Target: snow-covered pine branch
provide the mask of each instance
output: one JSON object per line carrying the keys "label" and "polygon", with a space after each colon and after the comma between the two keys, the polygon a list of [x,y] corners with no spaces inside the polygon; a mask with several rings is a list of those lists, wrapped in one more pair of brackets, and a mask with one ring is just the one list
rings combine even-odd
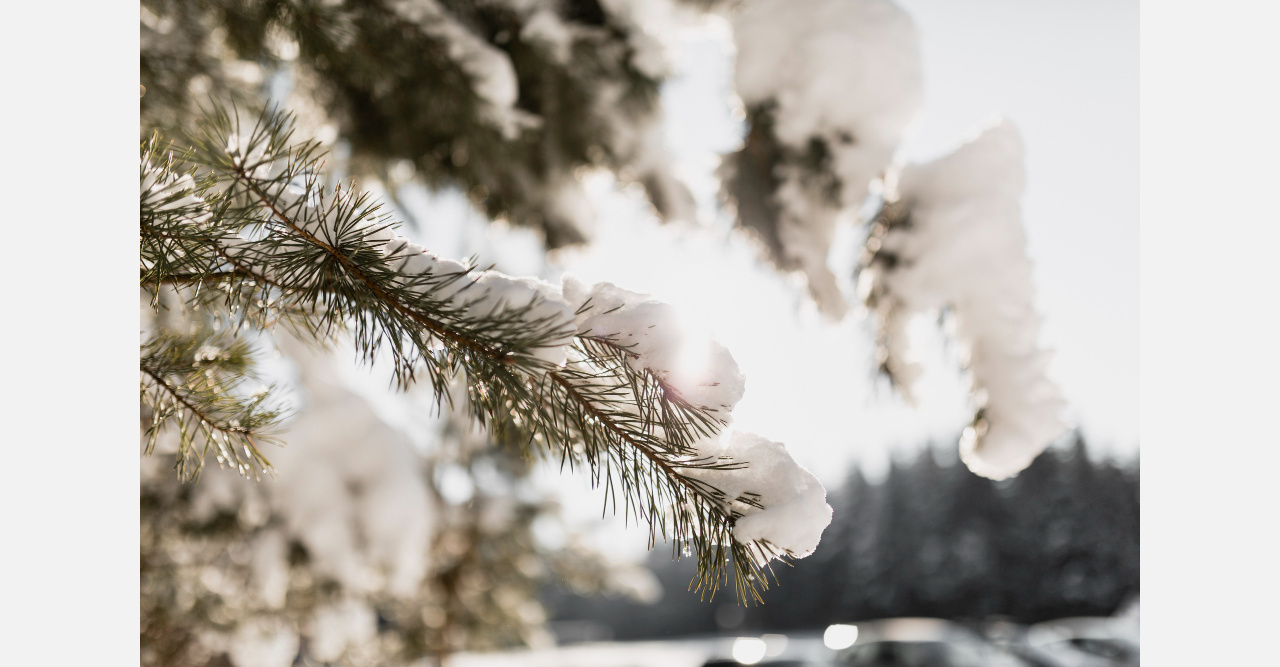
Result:
{"label": "snow-covered pine branch", "polygon": [[1060,415],[1065,404],[1059,390],[1046,374],[1050,354],[1038,346],[1040,319],[1034,308],[1031,270],[1019,201],[1024,188],[1023,147],[1017,130],[1009,122],[999,122],[948,155],[929,163],[908,165],[889,180],[884,208],[873,222],[861,262],[858,291],[878,321],[881,368],[907,396],[920,370],[907,360],[906,321],[914,315],[949,309],[954,320],[954,337],[962,346],[962,355],[971,376],[975,417],[960,441],[961,458],[976,473],[999,480],[1020,472],[1065,429]]}
{"label": "snow-covered pine branch", "polygon": [[735,88],[745,107],[750,128],[743,149],[727,157],[722,172],[725,193],[737,206],[737,223],[758,233],[779,268],[804,272],[814,299],[824,312],[839,319],[848,305],[827,262],[838,215],[857,210],[867,196],[869,184],[887,169],[903,132],[922,101],[921,57],[916,29],[909,16],[889,0],[748,0],[731,16],[737,50]]}
{"label": "snow-covered pine branch", "polygon": [[[568,278],[560,288],[536,279],[518,279],[445,260],[397,235],[377,203],[349,188],[326,189],[320,182],[320,147],[312,141],[289,146],[291,127],[287,117],[272,113],[251,124],[219,111],[205,124],[193,147],[173,162],[157,160],[154,146],[144,156],[143,185],[176,182],[175,165],[181,163],[201,189],[184,195],[205,206],[202,215],[143,216],[143,238],[156,217],[193,232],[167,230],[196,246],[201,263],[143,257],[143,287],[156,290],[173,282],[165,271],[180,265],[186,278],[203,271],[219,280],[194,279],[206,291],[219,290],[229,311],[280,310],[314,315],[301,318],[305,333],[323,340],[339,329],[350,330],[358,352],[367,359],[389,353],[399,382],[406,387],[425,373],[439,401],[449,400],[449,383],[461,375],[473,418],[496,429],[518,429],[562,461],[585,465],[612,505],[649,523],[651,540],[673,540],[698,551],[699,589],[714,594],[732,570],[740,599],[758,598],[769,559],[810,553],[831,516],[821,486],[778,445],[750,436],[723,433],[745,384],[730,353],[715,342],[685,338],[668,306],[606,284],[587,287]],[[709,361],[696,369],[678,363],[688,351]],[[148,252],[163,253],[169,246],[155,243]]]}

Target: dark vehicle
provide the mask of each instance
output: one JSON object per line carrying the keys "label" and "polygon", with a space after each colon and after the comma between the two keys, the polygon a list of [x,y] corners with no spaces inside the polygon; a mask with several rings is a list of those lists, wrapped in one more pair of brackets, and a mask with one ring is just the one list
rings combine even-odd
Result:
{"label": "dark vehicle", "polygon": [[1140,654],[1136,622],[1107,618],[1080,617],[1055,620],[1035,625],[1028,629],[1025,639],[1026,646],[1035,655],[1050,662],[1056,667],[1139,667]]}

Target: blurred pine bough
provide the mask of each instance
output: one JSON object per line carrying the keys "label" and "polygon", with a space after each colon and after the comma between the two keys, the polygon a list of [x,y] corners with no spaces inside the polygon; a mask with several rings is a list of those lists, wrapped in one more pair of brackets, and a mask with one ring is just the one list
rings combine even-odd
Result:
{"label": "blurred pine bough", "polygon": [[579,187],[573,172],[584,167],[604,167],[644,185],[662,216],[682,214],[690,196],[669,174],[661,145],[658,87],[668,70],[661,46],[636,16],[641,8],[592,0],[550,3],[442,1],[331,2],[299,0],[255,2],[220,0],[192,3],[147,0],[141,7],[142,132],[186,130],[207,100],[254,99],[273,95],[300,118],[302,134],[345,142],[351,148],[350,173],[388,178],[392,168],[405,163],[431,187],[454,186],[469,194],[489,217],[542,230],[548,250],[587,240],[586,221],[565,205]]}

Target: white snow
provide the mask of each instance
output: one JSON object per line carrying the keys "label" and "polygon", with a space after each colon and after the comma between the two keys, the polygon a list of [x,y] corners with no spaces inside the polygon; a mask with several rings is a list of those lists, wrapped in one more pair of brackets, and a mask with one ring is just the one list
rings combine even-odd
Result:
{"label": "white snow", "polygon": [[431,523],[428,495],[412,445],[404,436],[382,422],[364,400],[316,372],[317,377],[307,378],[309,402],[283,437],[289,446],[271,455],[278,479],[264,483],[274,513],[279,517],[289,535],[306,545],[313,567],[319,574],[334,577],[349,591],[384,589],[392,594],[406,596],[415,592],[424,574]]}
{"label": "white snow", "polygon": [[238,667],[290,667],[293,663],[299,647],[299,638],[281,618],[262,618],[240,623],[229,642],[228,653],[232,663]]}
{"label": "white snow", "polygon": [[[734,539],[744,544],[765,539],[778,550],[797,558],[809,555],[816,549],[822,534],[832,517],[832,509],[826,502],[825,489],[813,474],[797,463],[783,445],[754,434],[730,429],[718,437],[700,443],[699,456],[718,459],[722,462],[741,462],[747,464],[744,468],[733,470],[690,469],[688,475],[714,486],[726,494],[726,511],[741,513],[734,529]],[[754,494],[762,509],[736,500],[744,494]]]}
{"label": "white snow", "polygon": [[297,345],[289,345],[291,356],[300,363],[309,401],[281,435],[288,447],[266,449],[277,476],[254,484],[241,479],[233,470],[208,467],[193,488],[192,517],[209,519],[219,510],[237,511],[242,519],[263,504],[257,523],[271,522],[274,527],[263,531],[255,542],[252,572],[262,598],[272,607],[282,604],[287,585],[287,540],[297,540],[306,547],[315,573],[336,579],[347,590],[358,592],[381,590],[400,597],[415,594],[426,570],[426,557],[432,521],[429,498],[414,449],[405,436],[383,423],[364,400],[340,386],[335,372],[319,357]]}
{"label": "white snow", "polygon": [[780,207],[780,214],[777,223],[778,240],[785,257],[796,265],[805,274],[810,292],[822,312],[837,320],[847,313],[848,307],[834,274],[828,266],[828,256],[833,239],[839,210],[823,202],[821,193],[806,185],[804,169],[793,165],[781,164],[774,169],[783,178],[774,196]]}
{"label": "white snow", "polygon": [[533,12],[521,28],[520,35],[523,40],[546,49],[550,53],[552,60],[562,65],[569,62],[574,35],[572,27],[565,24],[555,12],[546,8],[540,8]]}
{"label": "white snow", "polygon": [[889,165],[903,131],[922,103],[921,59],[916,29],[909,16],[889,0],[748,0],[732,17],[737,55],[735,87],[745,106],[776,104],[773,131],[781,145],[803,153],[812,139],[821,139],[831,154],[831,170],[841,183],[841,202],[832,207],[807,168],[797,164],[779,164],[776,174],[783,181],[776,198],[782,209],[778,232],[786,259],[798,265],[807,276],[817,303],[827,313],[839,318],[847,307],[826,262],[840,210],[858,208],[867,195],[869,186]]}
{"label": "white snow", "polygon": [[671,0],[601,0],[600,5],[613,21],[625,27],[629,36],[628,45],[631,50],[631,64],[640,72],[651,79],[663,79],[670,73],[671,65],[668,54],[672,37],[676,32],[674,24],[674,9]]}
{"label": "white snow", "polygon": [[141,163],[142,171],[140,182],[140,203],[163,215],[169,212],[183,211],[186,215],[183,222],[196,225],[207,221],[211,216],[204,205],[204,200],[195,193],[195,182],[190,174],[174,174],[163,168],[153,164],[144,158]]}
{"label": "white snow", "polygon": [[[616,177],[622,181],[641,184],[649,192],[649,201],[664,221],[696,222],[696,204],[688,187],[675,173],[677,169],[668,146],[662,107],[652,109],[645,117],[618,113],[618,109],[627,105],[624,98],[629,89],[615,81],[602,80],[594,82],[594,114],[608,125],[608,142],[613,152],[625,166],[618,170]],[[591,237],[587,227],[584,236]]]}
{"label": "white snow", "polygon": [[240,624],[232,635],[209,640],[226,644],[236,667],[291,665],[299,648],[299,629],[308,633],[310,655],[323,662],[336,659],[348,647],[372,640],[376,630],[374,610],[363,596],[386,596],[407,600],[418,594],[426,571],[433,521],[432,510],[418,456],[404,435],[384,424],[365,401],[343,388],[329,360],[287,340],[281,343],[299,365],[308,401],[282,436],[289,446],[269,452],[277,477],[254,483],[242,479],[232,470],[209,466],[192,490],[192,518],[208,521],[218,511],[235,511],[245,527],[265,526],[250,545],[249,562],[252,586],[267,609],[282,609],[289,584],[288,542],[297,540],[307,549],[311,570],[319,577],[336,579],[342,586],[346,598],[316,610],[312,617],[299,619],[300,627],[285,623],[251,620]]}
{"label": "white snow", "polygon": [[283,608],[287,597],[289,578],[287,555],[288,546],[286,537],[282,529],[274,528],[261,532],[252,545],[251,569],[253,581],[261,598],[269,608],[276,609]]}
{"label": "white snow", "polygon": [[917,32],[909,16],[889,0],[750,0],[732,19],[738,52],[735,79],[736,90],[746,105],[776,102],[779,110],[774,132],[785,144],[800,148],[814,136],[834,139],[841,131],[853,134],[853,144],[839,154],[840,174],[848,175],[853,192],[845,201],[857,205],[865,195],[865,187],[888,163],[903,131],[918,109],[922,99],[920,57]]}
{"label": "white snow", "polygon": [[1060,414],[1065,404],[1057,387],[1045,374],[1051,355],[1037,346],[1041,318],[1034,308],[1031,265],[1027,255],[1019,201],[1024,188],[1023,147],[1017,130],[1007,122],[998,122],[950,154],[930,163],[905,166],[886,192],[887,200],[906,204],[910,224],[874,231],[868,243],[899,258],[893,269],[876,264],[863,272],[859,292],[875,296],[882,321],[887,319],[895,329],[886,341],[891,356],[907,352],[903,320],[912,313],[927,313],[948,306],[954,315],[954,338],[960,342],[972,378],[973,404],[985,413],[964,435],[960,444],[961,457],[975,473],[998,479],[1020,472],[1066,427]]}
{"label": "white snow", "polygon": [[324,663],[337,661],[349,646],[357,646],[374,639],[377,630],[376,613],[366,602],[352,598],[347,598],[338,603],[325,606],[316,611],[311,620],[309,636],[310,642],[308,647],[310,655],[318,661]]}
{"label": "white snow", "polygon": [[625,290],[606,282],[597,283],[589,288],[571,276],[563,279],[563,295],[574,311],[582,311],[577,317],[578,335],[608,339],[626,348],[633,356],[627,362],[636,371],[647,370],[679,393],[681,397],[693,405],[703,407],[719,418],[726,421],[745,391],[745,379],[727,348],[712,339],[695,335],[682,327],[673,307],[644,295]]}
{"label": "white snow", "polygon": [[527,351],[530,355],[542,360],[554,367],[563,366],[567,359],[567,346],[572,343],[574,314],[572,309],[561,297],[558,288],[535,278],[514,278],[493,270],[468,273],[463,265],[452,260],[444,259],[401,237],[396,237],[384,247],[384,255],[395,270],[410,275],[426,275],[431,277],[416,283],[424,294],[447,303],[470,319],[495,317],[520,310],[524,321],[541,326],[552,333],[544,345]]}

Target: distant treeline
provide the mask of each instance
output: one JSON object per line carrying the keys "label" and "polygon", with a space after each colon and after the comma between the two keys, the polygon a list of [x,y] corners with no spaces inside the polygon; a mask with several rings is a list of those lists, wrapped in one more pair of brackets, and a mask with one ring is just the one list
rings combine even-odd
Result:
{"label": "distant treeline", "polygon": [[614,639],[635,639],[720,632],[819,629],[831,623],[904,615],[977,620],[999,615],[1024,623],[1078,615],[1109,615],[1139,590],[1139,463],[1092,462],[1085,454],[1085,443],[1077,436],[1072,446],[1048,451],[1016,478],[998,483],[975,475],[953,458],[930,446],[909,464],[894,463],[883,481],[872,485],[856,468],[842,487],[829,496],[835,515],[816,553],[789,566],[774,566],[779,585],[771,584],[763,606],[742,609],[729,597],[707,603],[684,591],[694,570],[688,560],[672,563],[666,549],[655,550],[650,562],[666,593],[658,605],[647,606],[618,599],[582,598],[554,590],[545,595],[557,621],[585,620],[601,631],[608,627]]}

